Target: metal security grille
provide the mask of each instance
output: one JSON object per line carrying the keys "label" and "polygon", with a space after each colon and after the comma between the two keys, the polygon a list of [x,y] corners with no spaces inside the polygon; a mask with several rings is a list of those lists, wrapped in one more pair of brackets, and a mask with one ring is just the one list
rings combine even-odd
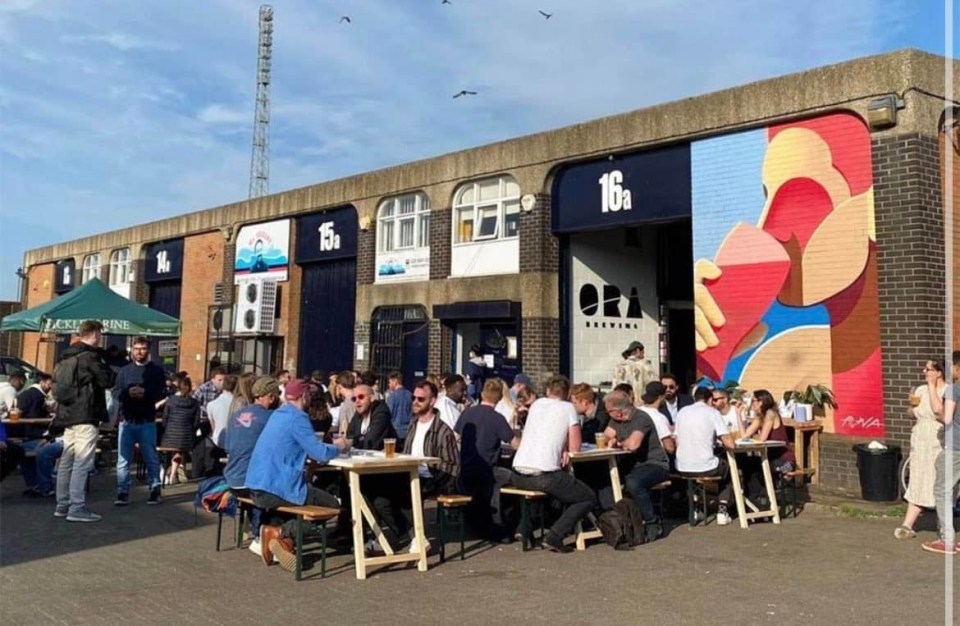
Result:
{"label": "metal security grille", "polygon": [[404,356],[405,338],[408,334],[417,333],[430,322],[423,306],[396,306],[394,307],[379,307],[374,310],[371,322],[371,369],[379,380],[381,389],[385,389],[387,376],[394,370],[404,372],[405,368]]}

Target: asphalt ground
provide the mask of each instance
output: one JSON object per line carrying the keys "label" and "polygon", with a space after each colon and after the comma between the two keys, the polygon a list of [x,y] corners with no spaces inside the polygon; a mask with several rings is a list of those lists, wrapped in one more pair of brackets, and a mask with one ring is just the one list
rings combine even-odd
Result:
{"label": "asphalt ground", "polygon": [[[811,508],[778,526],[762,522],[742,531],[737,525],[690,528],[677,519],[667,538],[629,552],[617,552],[596,542],[583,553],[521,552],[519,545],[476,547],[464,561],[455,558],[440,566],[432,555],[428,572],[419,574],[413,566],[379,571],[363,582],[356,579],[350,554],[328,558],[328,577],[297,582],[277,565],[266,567],[247,549],[215,551],[216,517],[201,511],[196,526],[192,503],[195,485],[166,488],[161,506],[146,506],[146,489],[138,485],[127,508],[113,507],[114,476],[102,473],[92,479],[89,507],[105,516],[98,524],[75,524],[53,517],[53,500],[25,499],[19,475],[7,477],[0,489],[0,624],[451,624],[519,623],[524,624],[833,624],[944,623],[945,558],[922,552],[919,542],[933,537],[931,517],[917,540],[897,541],[891,535],[899,520],[853,519]],[[320,573],[315,550],[308,555],[308,576]],[[960,616],[960,593],[956,594],[953,611]],[[224,544],[233,526],[227,519]],[[436,544],[433,524],[427,531]],[[459,550],[451,543],[448,554]]]}

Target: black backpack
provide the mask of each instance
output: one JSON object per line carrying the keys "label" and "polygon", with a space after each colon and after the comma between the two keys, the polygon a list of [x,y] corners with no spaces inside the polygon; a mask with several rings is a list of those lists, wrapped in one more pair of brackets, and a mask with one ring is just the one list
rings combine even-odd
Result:
{"label": "black backpack", "polygon": [[53,395],[59,405],[64,406],[70,406],[76,403],[79,397],[79,381],[78,376],[79,356],[72,356],[62,360],[55,366],[53,378],[54,379],[53,390]]}
{"label": "black backpack", "polygon": [[641,514],[635,501],[626,497],[615,503],[614,508],[603,512],[598,519],[598,527],[601,532],[606,543],[615,548],[621,545],[637,546],[644,542],[644,527]]}

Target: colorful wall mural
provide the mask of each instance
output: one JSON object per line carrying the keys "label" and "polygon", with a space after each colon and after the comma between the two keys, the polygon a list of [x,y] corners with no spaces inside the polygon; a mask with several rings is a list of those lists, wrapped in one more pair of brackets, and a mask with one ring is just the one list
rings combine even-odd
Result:
{"label": "colorful wall mural", "polygon": [[766,388],[778,398],[785,390],[805,388],[809,384],[823,384],[835,391],[838,407],[825,426],[828,432],[876,437],[884,436],[883,400],[870,132],[861,119],[851,114],[832,114],[808,120],[704,140],[692,144],[692,177],[696,338],[698,373],[717,381],[737,380],[747,390]]}

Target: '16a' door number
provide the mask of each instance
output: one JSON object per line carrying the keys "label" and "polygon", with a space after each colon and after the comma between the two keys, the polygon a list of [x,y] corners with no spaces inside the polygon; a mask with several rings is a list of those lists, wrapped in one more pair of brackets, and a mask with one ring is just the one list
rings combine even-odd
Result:
{"label": "'16a' door number", "polygon": [[631,191],[623,186],[623,173],[619,170],[613,170],[602,175],[598,181],[601,193],[601,207],[602,213],[615,212],[632,209],[632,198]]}

